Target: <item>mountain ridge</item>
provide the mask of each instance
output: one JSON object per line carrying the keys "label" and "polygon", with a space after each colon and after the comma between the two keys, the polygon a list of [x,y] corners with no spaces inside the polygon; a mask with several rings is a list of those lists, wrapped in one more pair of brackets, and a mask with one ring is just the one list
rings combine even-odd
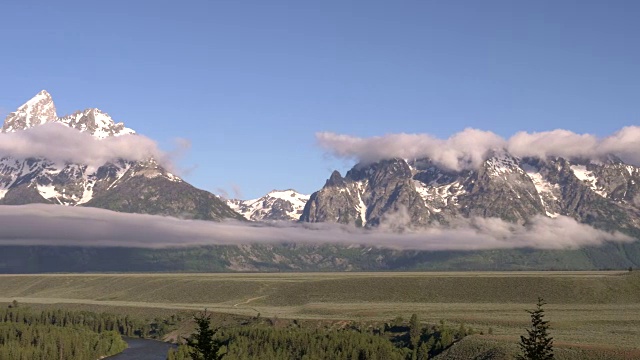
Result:
{"label": "mountain ridge", "polygon": [[439,167],[428,159],[406,160],[397,158],[357,164],[343,177],[334,170],[323,188],[313,193],[304,209],[301,222],[332,222],[372,227],[379,225],[385,216],[405,207],[410,218],[410,224],[416,226],[445,225],[457,218],[482,217],[494,217],[523,225],[536,214],[553,218],[560,215],[572,217],[580,222],[609,230],[620,229],[632,232],[640,228],[640,168],[627,164],[614,157],[599,163],[583,159],[546,158],[519,158],[502,151],[491,153],[478,169],[456,171]]}

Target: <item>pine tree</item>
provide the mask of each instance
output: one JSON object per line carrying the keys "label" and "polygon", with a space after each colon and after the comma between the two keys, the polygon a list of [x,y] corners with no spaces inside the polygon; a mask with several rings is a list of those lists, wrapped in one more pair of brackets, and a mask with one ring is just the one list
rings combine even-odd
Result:
{"label": "pine tree", "polygon": [[409,333],[410,341],[412,349],[417,350],[417,348],[419,344],[422,333],[422,329],[420,326],[419,319],[417,315],[413,314],[410,319],[409,326]]}
{"label": "pine tree", "polygon": [[192,334],[190,338],[186,339],[187,345],[192,349],[190,354],[193,360],[217,360],[221,358],[217,355],[221,345],[218,341],[213,338],[217,330],[211,329],[210,316],[205,309],[204,313],[194,315],[194,320],[198,326],[196,333]]}
{"label": "pine tree", "polygon": [[425,342],[423,342],[419,347],[417,353],[417,360],[428,360],[429,358],[429,347],[427,343]]}
{"label": "pine tree", "polygon": [[528,337],[521,336],[520,346],[522,353],[516,358],[519,360],[550,360],[554,359],[553,348],[553,338],[548,335],[549,326],[549,322],[544,320],[544,309],[542,308],[546,303],[539,296],[536,309],[532,311],[527,310],[531,317],[531,328],[527,330]]}
{"label": "pine tree", "polygon": [[417,315],[413,314],[410,319],[409,326],[409,335],[412,352],[412,358],[413,360],[417,359],[418,349],[422,333],[422,329],[420,326],[419,320]]}

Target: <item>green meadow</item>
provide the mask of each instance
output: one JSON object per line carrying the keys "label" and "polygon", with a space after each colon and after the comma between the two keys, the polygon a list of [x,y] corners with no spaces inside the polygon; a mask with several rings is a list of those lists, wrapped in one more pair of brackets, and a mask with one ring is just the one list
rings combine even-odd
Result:
{"label": "green meadow", "polygon": [[525,309],[532,309],[539,295],[547,301],[545,309],[560,358],[579,358],[588,353],[593,358],[640,358],[640,272],[619,272],[504,272],[334,273],[160,274],[82,274],[0,275],[0,302],[18,301],[33,307],[71,308],[122,313],[159,314],[171,311],[188,313],[205,308],[217,313],[310,321],[333,321],[388,322],[401,317],[406,320],[415,312],[424,323],[437,324],[442,321],[453,326],[464,324],[474,329],[476,334],[465,338],[445,353],[447,359],[464,358],[472,351],[490,346],[498,347],[507,354],[517,349],[516,344],[530,321]]}

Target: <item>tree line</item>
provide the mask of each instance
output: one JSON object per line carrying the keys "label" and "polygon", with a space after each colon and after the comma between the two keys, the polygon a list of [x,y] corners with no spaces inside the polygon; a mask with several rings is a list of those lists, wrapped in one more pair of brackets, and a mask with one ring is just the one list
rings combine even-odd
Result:
{"label": "tree line", "polygon": [[109,329],[104,325],[106,317],[85,312],[81,313],[61,311],[50,311],[36,312],[20,307],[15,301],[8,307],[0,310],[0,359],[28,360],[39,359],[58,359],[62,360],[83,359],[95,359],[116,354],[122,351],[127,347],[126,343],[113,328]]}
{"label": "tree line", "polygon": [[426,360],[438,354],[473,331],[463,325],[456,328],[450,327],[443,322],[438,325],[426,326],[420,322],[418,316],[414,314],[408,323],[400,318],[380,326],[369,326],[354,322],[340,329],[310,328],[302,327],[296,322],[285,327],[277,327],[267,322],[256,322],[239,326],[212,329],[207,313],[194,316],[198,330],[180,346],[170,350],[167,356],[168,360],[221,360],[279,360],[294,359],[315,360],[326,359],[349,360]]}
{"label": "tree line", "polygon": [[99,358],[116,354],[124,350],[128,346],[121,336],[159,339],[174,328],[175,324],[183,320],[177,314],[163,319],[144,319],[121,315],[84,311],[50,310],[36,311],[14,302],[0,309],[0,359],[30,360],[37,359],[89,359],[94,360]]}
{"label": "tree line", "polygon": [[109,331],[97,333],[84,328],[64,327],[49,325],[31,325],[20,323],[2,323],[0,327],[0,359],[28,360],[39,359],[58,359],[62,360],[83,359],[94,359],[119,353],[127,347],[126,343],[117,332]]}
{"label": "tree line", "polygon": [[[401,317],[381,327],[366,326],[356,323],[340,329],[302,328],[295,320],[292,326],[279,328],[258,322],[238,327],[212,329],[209,315],[205,312],[201,314],[195,314],[194,319],[197,326],[196,332],[184,339],[185,343],[168,351],[167,360],[285,360],[289,359],[314,360],[329,359],[346,360],[428,360],[439,354],[464,337],[474,333],[473,329],[465,327],[463,323],[456,329],[446,326],[444,322],[433,326],[424,326],[415,313],[411,317],[407,326]],[[521,353],[517,355],[517,360],[554,360],[553,339],[549,334],[549,321],[544,320],[544,300],[539,297],[535,309],[528,312],[531,318],[531,326],[527,331],[527,335],[520,337]]]}
{"label": "tree line", "polygon": [[53,310],[33,311],[26,307],[22,307],[18,306],[14,303],[8,307],[0,309],[0,323],[21,323],[29,325],[49,325],[61,327],[72,327],[77,326],[98,333],[106,331],[113,331],[124,336],[131,337],[151,338],[158,339],[163,337],[167,332],[171,330],[176,323],[182,320],[179,316],[174,315],[165,319],[156,318],[151,320],[131,317],[127,315],[119,315],[107,313],[98,313],[86,311]]}

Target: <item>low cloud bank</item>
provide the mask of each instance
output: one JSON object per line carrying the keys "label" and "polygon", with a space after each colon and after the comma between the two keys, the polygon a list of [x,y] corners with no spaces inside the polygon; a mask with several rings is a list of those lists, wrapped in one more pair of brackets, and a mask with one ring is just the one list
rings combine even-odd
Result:
{"label": "low cloud bank", "polygon": [[492,150],[505,149],[513,155],[521,157],[529,156],[536,157],[558,156],[568,158],[583,158],[598,160],[612,153],[628,163],[640,166],[640,126],[628,126],[607,137],[601,138],[591,134],[579,134],[560,129],[551,131],[530,133],[520,132],[506,140],[492,132],[475,129],[466,129],[446,139],[440,139],[428,134],[391,134],[377,137],[363,138],[327,132],[322,132],[315,134],[319,145],[331,154],[337,157],[354,159],[366,163],[392,158],[414,159],[428,157],[437,164],[451,170],[473,169],[481,165]]}
{"label": "low cloud bank", "polygon": [[286,222],[267,224],[232,222],[217,223],[197,220],[183,220],[175,218],[150,215],[119,213],[101,209],[68,207],[53,205],[32,204],[20,206],[0,206],[0,245],[96,246],[161,248],[206,245],[261,244],[291,243],[359,245],[408,250],[474,250],[524,248],[551,249],[574,249],[586,246],[596,246],[608,242],[631,242],[636,240],[620,233],[608,233],[577,222],[569,217],[552,218],[535,217],[529,226],[524,227],[493,218],[488,219],[478,218],[462,220],[452,228],[440,228],[416,229],[404,226],[398,228],[389,223],[377,230],[367,230],[327,223],[309,224],[297,224]]}
{"label": "low cloud bank", "polygon": [[[170,166],[172,156],[160,150],[156,142],[142,135],[125,135],[114,137],[110,137],[100,140],[86,133],[55,123],[50,123],[21,131],[8,133],[0,133],[0,157],[10,157],[20,159],[33,158],[45,158],[51,161],[61,163],[79,163],[97,167],[114,160],[121,159],[136,161],[144,160],[152,157],[165,166]],[[188,148],[188,145],[181,142],[179,148]]]}

